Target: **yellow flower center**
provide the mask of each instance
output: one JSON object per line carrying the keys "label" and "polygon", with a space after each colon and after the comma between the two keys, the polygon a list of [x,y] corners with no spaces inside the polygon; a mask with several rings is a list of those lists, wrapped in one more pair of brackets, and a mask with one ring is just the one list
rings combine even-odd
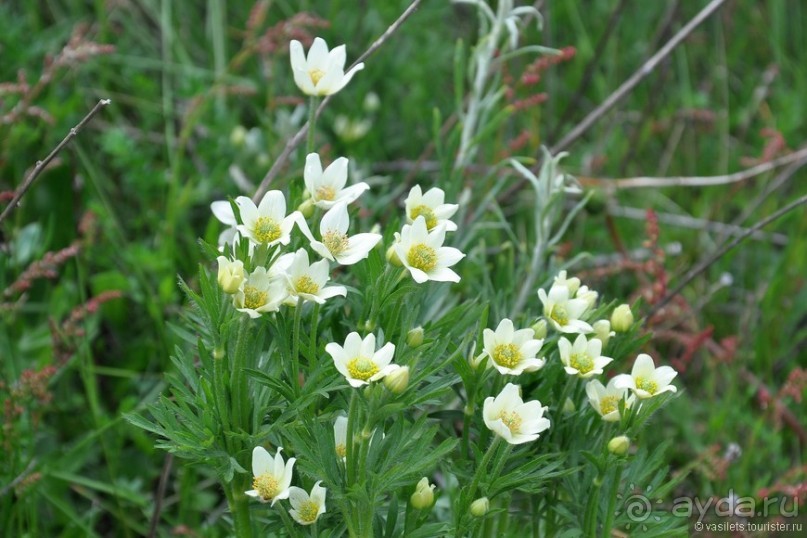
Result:
{"label": "yellow flower center", "polygon": [[432,229],[438,224],[438,220],[432,208],[426,205],[419,205],[411,210],[411,219],[414,221],[419,216],[423,216],[427,227],[427,229]]}
{"label": "yellow flower center", "polygon": [[658,386],[656,382],[651,379],[647,379],[640,377],[636,377],[635,381],[637,389],[643,390],[653,395],[657,392]]}
{"label": "yellow flower center", "polygon": [[317,294],[320,288],[309,276],[305,275],[296,279],[295,284],[294,282],[296,293],[301,293],[315,295]]}
{"label": "yellow flower center", "polygon": [[315,87],[325,74],[322,70],[318,69],[312,69],[309,71],[309,75]]}
{"label": "yellow flower center", "polygon": [[253,488],[259,493],[263,500],[270,500],[277,496],[280,492],[280,489],[278,481],[272,474],[268,472],[255,477],[253,481]]}
{"label": "yellow flower center", "polygon": [[496,345],[492,352],[492,359],[499,365],[509,368],[513,368],[521,362],[522,356],[517,346],[512,343],[507,344]]}
{"label": "yellow flower center", "polygon": [[606,415],[618,409],[619,397],[615,396],[606,396],[600,400],[600,410],[602,415]]}
{"label": "yellow flower center", "polygon": [[268,217],[259,217],[256,221],[254,227],[253,234],[260,243],[269,243],[278,239],[281,235],[281,228],[274,220]]}
{"label": "yellow flower center", "polygon": [[304,523],[309,524],[313,523],[317,520],[319,511],[319,505],[313,500],[309,500],[302,502],[297,509],[298,516]]}
{"label": "yellow flower center", "polygon": [[350,360],[347,364],[347,368],[349,373],[352,378],[367,381],[379,371],[379,367],[370,359],[363,357],[357,357]]}
{"label": "yellow flower center", "polygon": [[565,307],[561,305],[554,305],[550,311],[549,317],[559,325],[564,326],[567,324],[569,320],[567,311]]}
{"label": "yellow flower center", "polygon": [[585,374],[593,370],[594,366],[594,362],[590,356],[585,353],[580,354],[572,354],[569,360],[570,366],[575,369],[581,374]]}
{"label": "yellow flower center", "polygon": [[407,260],[410,266],[421,270],[427,273],[432,270],[437,266],[437,253],[434,249],[424,244],[417,244],[410,248],[407,255]]}
{"label": "yellow flower center", "polygon": [[262,291],[255,287],[247,285],[244,289],[244,307],[250,309],[256,309],[266,304],[268,300],[268,292]]}
{"label": "yellow flower center", "polygon": [[332,229],[322,235],[322,242],[333,255],[339,255],[347,249],[348,245],[348,236]]}
{"label": "yellow flower center", "polygon": [[324,185],[316,188],[315,193],[317,200],[328,201],[333,201],[336,196],[336,190],[332,186],[328,185]]}
{"label": "yellow flower center", "polygon": [[337,455],[341,458],[345,458],[346,456],[346,445],[341,443],[337,444],[336,445],[335,450]]}
{"label": "yellow flower center", "polygon": [[519,433],[522,422],[522,419],[517,413],[513,412],[502,411],[497,418],[499,418],[508,428],[513,435]]}

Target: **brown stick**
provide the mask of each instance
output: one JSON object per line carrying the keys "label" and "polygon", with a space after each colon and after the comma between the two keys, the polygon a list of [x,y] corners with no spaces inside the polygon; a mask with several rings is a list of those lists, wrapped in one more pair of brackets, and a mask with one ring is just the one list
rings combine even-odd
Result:
{"label": "brown stick", "polygon": [[165,458],[163,467],[160,475],[157,492],[156,491],[155,498],[154,507],[150,524],[149,532],[147,536],[151,538],[156,536],[157,527],[159,522],[168,481],[171,472],[174,455],[169,453]]}
{"label": "brown stick", "polygon": [[50,153],[45,159],[37,162],[34,168],[17,190],[11,201],[4,209],[0,216],[0,224],[18,204],[21,199],[26,193],[40,174],[55,157],[102,108],[110,104],[111,99],[101,99],[93,108],[75,127],[71,128],[67,135]]}
{"label": "brown stick", "polygon": [[[281,153],[270,168],[262,180],[253,198],[256,203],[261,199],[274,179],[288,160],[292,152],[305,138],[308,132],[309,125],[307,121],[293,137],[289,139]],[[367,58],[383,45],[413,13],[419,6],[422,0],[414,0],[409,6],[387,29],[383,34],[370,45],[348,69],[348,71]],[[318,118],[332,97],[330,94],[321,101],[316,111],[316,118]]]}

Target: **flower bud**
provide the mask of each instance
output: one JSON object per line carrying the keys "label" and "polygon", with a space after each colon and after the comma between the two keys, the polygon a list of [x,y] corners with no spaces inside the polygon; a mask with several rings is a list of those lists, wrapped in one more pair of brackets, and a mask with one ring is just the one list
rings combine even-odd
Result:
{"label": "flower bud", "polygon": [[394,369],[383,378],[383,383],[388,390],[394,394],[402,394],[406,389],[409,382],[409,366],[403,366]]}
{"label": "flower bud", "polygon": [[380,106],[380,100],[378,95],[373,92],[369,92],[365,97],[363,103],[363,107],[366,112],[375,112]]}
{"label": "flower bud", "polygon": [[396,267],[402,267],[402,263],[396,251],[394,244],[387,249],[386,256],[387,261],[392,265]]}
{"label": "flower bud", "polygon": [[413,348],[420,346],[424,340],[424,329],[419,326],[408,331],[407,335],[406,340],[407,345]]}
{"label": "flower bud", "polygon": [[613,330],[617,332],[624,332],[628,331],[634,322],[634,318],[630,306],[626,304],[622,304],[615,308],[611,317],[611,325]]}
{"label": "flower bud", "polygon": [[547,334],[547,323],[545,319],[540,319],[531,327],[534,332],[534,338],[541,340],[545,338]]}
{"label": "flower bud", "polygon": [[212,355],[215,360],[220,360],[224,358],[225,354],[225,350],[221,347],[216,347],[213,351]]}
{"label": "flower bud", "polygon": [[489,509],[490,503],[488,497],[482,497],[473,501],[470,507],[470,512],[473,516],[477,517],[481,517],[485,515]]}
{"label": "flower bud", "polygon": [[611,323],[607,320],[599,320],[592,324],[594,331],[594,337],[598,339],[602,342],[602,346],[605,347],[612,335],[616,334],[611,331]]}
{"label": "flower bud", "polygon": [[436,486],[433,484],[430,485],[427,477],[423,477],[418,483],[415,491],[410,498],[410,502],[413,508],[422,510],[430,508],[434,502],[434,495],[433,490]]}
{"label": "flower bud", "polygon": [[576,407],[572,399],[567,397],[564,403],[563,408],[562,410],[564,414],[568,415],[573,413],[576,411]]}
{"label": "flower bud", "polygon": [[609,452],[615,455],[620,456],[624,456],[627,452],[630,445],[630,441],[629,438],[623,435],[624,436],[613,437],[608,443],[607,447]]}
{"label": "flower bud", "polygon": [[368,333],[370,333],[374,332],[377,327],[377,325],[375,321],[371,319],[369,319],[364,322],[359,324],[360,328]]}
{"label": "flower bud", "polygon": [[222,255],[217,258],[219,266],[218,271],[218,284],[225,293],[229,294],[233,294],[237,292],[245,278],[244,267],[243,262],[239,260],[232,261]]}
{"label": "flower bud", "polygon": [[310,218],[314,212],[315,206],[313,202],[309,197],[298,206],[298,211],[306,218]]}
{"label": "flower bud", "polygon": [[240,147],[245,143],[247,135],[247,131],[245,127],[241,125],[237,125],[231,132],[230,137],[230,141],[233,146]]}
{"label": "flower bud", "polygon": [[575,295],[575,298],[581,299],[585,300],[587,304],[589,309],[593,308],[595,305],[598,297],[598,293],[594,290],[590,290],[587,286],[580,286],[580,287]]}

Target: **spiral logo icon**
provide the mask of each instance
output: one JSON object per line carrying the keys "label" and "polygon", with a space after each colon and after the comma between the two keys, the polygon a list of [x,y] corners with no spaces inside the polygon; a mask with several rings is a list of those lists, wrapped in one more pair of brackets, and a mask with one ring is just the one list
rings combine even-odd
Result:
{"label": "spiral logo icon", "polygon": [[625,499],[624,505],[625,509],[625,512],[631,521],[639,523],[643,522],[648,519],[652,510],[652,506],[650,501],[645,495],[635,494]]}

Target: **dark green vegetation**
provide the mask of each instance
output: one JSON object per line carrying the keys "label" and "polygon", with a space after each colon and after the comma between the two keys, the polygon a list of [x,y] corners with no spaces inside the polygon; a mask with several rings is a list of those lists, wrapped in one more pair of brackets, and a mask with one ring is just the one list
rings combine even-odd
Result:
{"label": "dark green vegetation", "polygon": [[[408,2],[323,2],[272,2],[261,20],[247,2],[12,0],[0,9],[0,109],[0,191],[12,190],[101,97],[113,100],[46,172],[2,227],[0,331],[1,396],[5,401],[0,472],[0,534],[137,536],[147,533],[165,453],[153,448],[154,438],[124,422],[123,413],[140,410],[161,391],[172,348],[182,340],[175,329],[184,304],[176,276],[192,279],[201,257],[196,238],[214,242],[220,229],[208,210],[210,201],[243,194],[229,170],[235,164],[254,187],[306,117],[288,67],[287,40],[320,34],[333,44],[346,42],[350,62],[387,28]],[[783,167],[741,182],[717,186],[620,189],[613,194],[599,178],[724,175],[804,147],[807,85],[807,12],[799,2],[730,2],[698,29],[628,97],[569,148],[566,169],[598,192],[573,224],[558,255],[567,260],[586,250],[592,254],[571,269],[604,295],[652,302],[674,287],[682,275],[730,237],[716,222],[748,227],[807,191],[806,172]],[[469,207],[476,207],[499,178],[486,168],[513,154],[538,157],[540,144],[552,145],[624,81],[702,6],[703,2],[563,2],[549,2],[544,33],[528,32],[524,40],[577,51],[572,59],[541,69],[538,83],[521,78],[534,57],[524,56],[506,63],[514,101],[545,91],[546,101],[514,112],[487,134],[475,167],[450,180],[439,172],[455,151],[456,139],[436,136],[455,110],[455,54],[465,55],[477,22],[471,9],[433,0],[422,7],[332,102],[320,122],[319,145],[330,158],[345,154],[357,168],[354,176],[380,174],[364,202],[367,224],[386,220],[411,183],[439,184],[454,201],[464,185],[473,187]],[[804,484],[805,406],[807,315],[807,220],[801,207],[713,264],[647,325],[655,335],[646,352],[681,371],[677,383],[686,393],[657,417],[651,435],[635,444],[655,446],[665,438],[671,473],[682,473],[676,495],[764,495],[764,489]],[[498,316],[508,314],[530,258],[531,191],[510,178],[485,220],[502,225],[475,228],[463,238],[489,247],[468,257],[460,291],[481,294]],[[222,499],[209,470],[173,463],[159,531],[200,530],[221,517]],[[23,289],[13,286],[30,264],[51,252],[55,272]],[[339,127],[339,116],[373,122],[368,134],[353,140]],[[300,149],[275,184],[300,182],[303,154]],[[364,99],[373,91],[379,97],[379,109],[369,112]],[[656,210],[658,230],[643,217],[646,208]],[[738,460],[725,457],[730,442],[742,449]],[[421,155],[428,162],[418,171],[411,168]],[[644,258],[622,256],[648,247]],[[732,284],[719,287],[722,274],[731,274]],[[625,6],[610,23],[615,3]]]}

